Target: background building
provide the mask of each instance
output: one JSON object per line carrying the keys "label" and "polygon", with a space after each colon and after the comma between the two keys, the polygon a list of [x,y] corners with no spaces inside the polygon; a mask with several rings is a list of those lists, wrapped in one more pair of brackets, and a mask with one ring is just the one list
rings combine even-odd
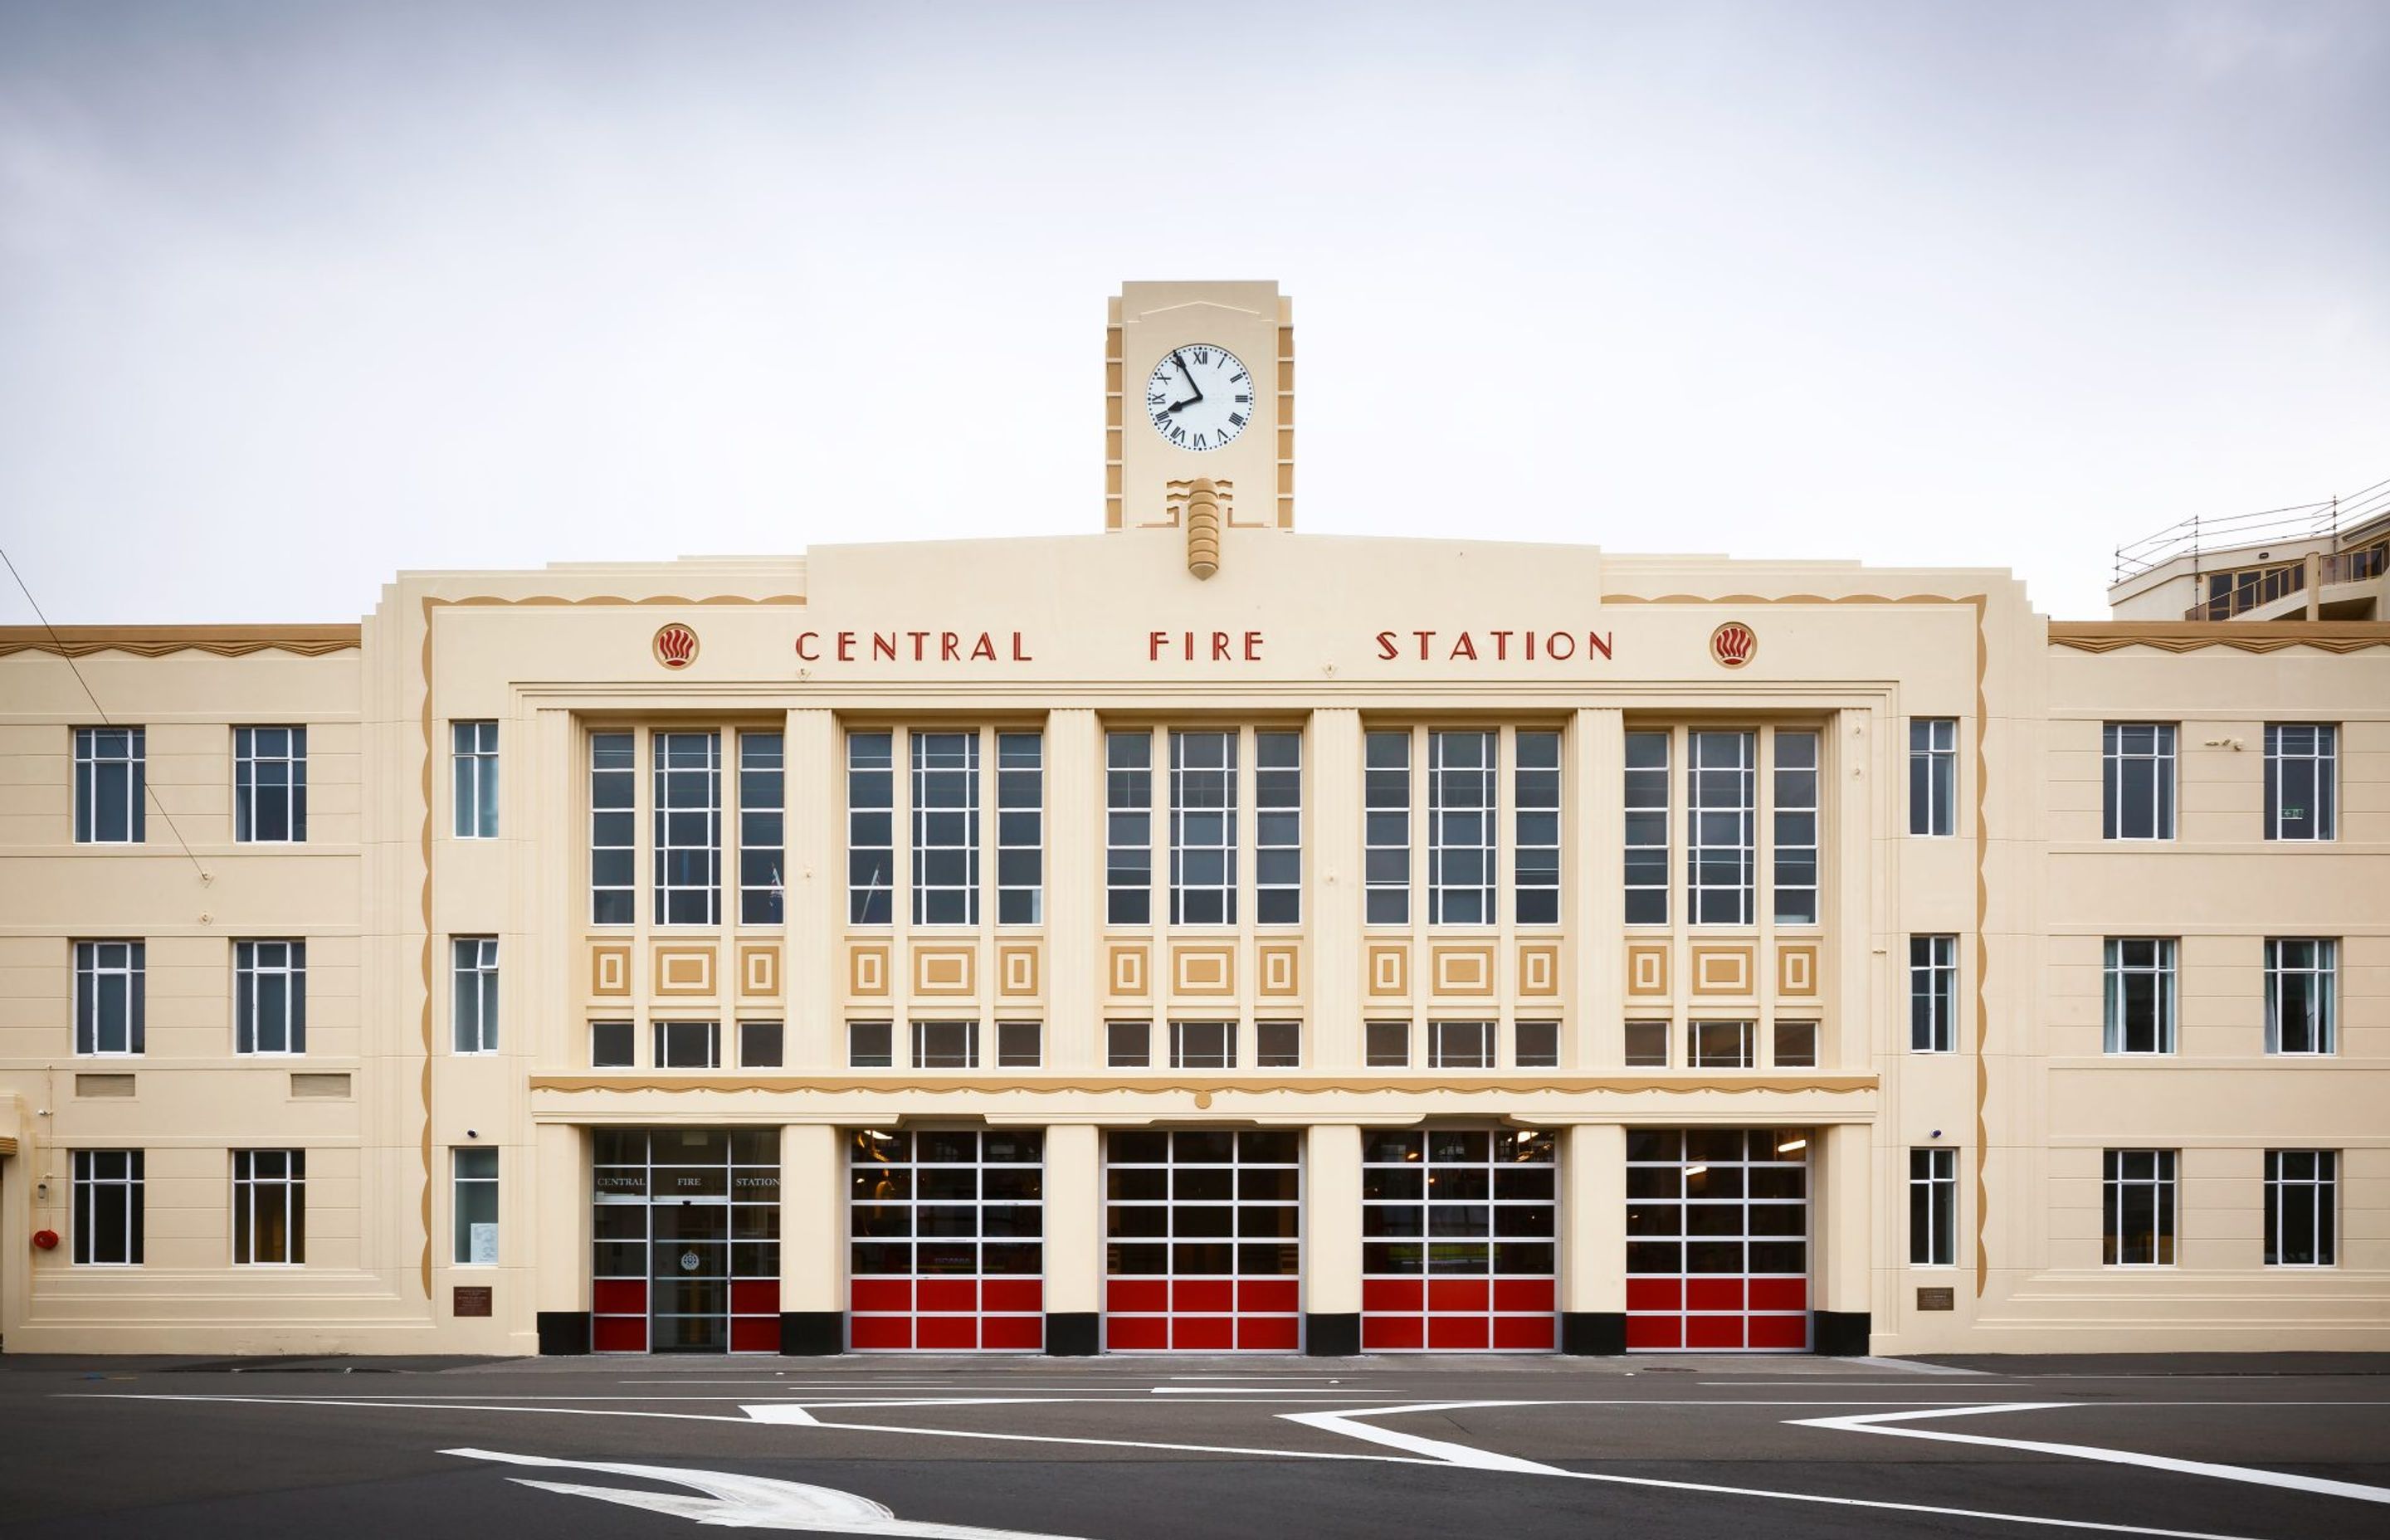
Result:
{"label": "background building", "polygon": [[953,544],[817,546],[803,557],[401,575],[362,626],[62,628],[0,632],[0,1326],[12,1351],[1767,1350],[2383,1347],[2390,1315],[2390,625],[2377,620],[2046,622],[2007,574],[1294,533],[1291,310],[1269,284],[1129,284],[1108,331],[1105,533]]}

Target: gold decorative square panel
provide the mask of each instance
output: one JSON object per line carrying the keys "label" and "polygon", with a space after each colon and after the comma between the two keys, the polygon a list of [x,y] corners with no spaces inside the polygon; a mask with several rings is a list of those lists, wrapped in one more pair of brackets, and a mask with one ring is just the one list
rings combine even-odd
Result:
{"label": "gold decorative square panel", "polygon": [[1150,990],[1149,969],[1150,951],[1144,944],[1115,944],[1108,948],[1109,992],[1112,996],[1145,997]]}
{"label": "gold decorative square panel", "polygon": [[1670,947],[1666,943],[1629,944],[1626,949],[1626,994],[1631,999],[1667,999],[1670,995]]}
{"label": "gold decorative square panel", "polygon": [[971,997],[975,992],[976,945],[915,945],[912,949],[912,994],[918,997],[935,998]]}
{"label": "gold decorative square panel", "polygon": [[1298,943],[1263,943],[1257,949],[1258,995],[1265,999],[1290,999],[1301,995],[1301,947]]}
{"label": "gold decorative square panel", "polygon": [[890,993],[890,969],[891,949],[888,943],[850,943],[848,949],[848,992],[850,996],[859,998],[885,998]]}
{"label": "gold decorative square panel", "polygon": [[652,993],[659,997],[712,996],[715,992],[716,948],[711,945],[698,946],[656,943],[652,952]]}
{"label": "gold decorative square panel", "polygon": [[747,997],[771,997],[780,994],[781,956],[778,943],[741,943],[739,948],[741,995]]}
{"label": "gold decorative square panel", "polygon": [[1231,944],[1174,944],[1171,949],[1173,995],[1209,998],[1231,996],[1235,994],[1235,951]]}
{"label": "gold decorative square panel", "polygon": [[1041,965],[1040,947],[1034,943],[998,944],[996,954],[999,996],[1008,999],[1034,999],[1041,992]]}
{"label": "gold decorative square panel", "polygon": [[1408,966],[1409,950],[1407,944],[1398,943],[1370,943],[1367,948],[1368,994],[1374,998],[1399,998],[1409,994]]}
{"label": "gold decorative square panel", "polygon": [[1547,998],[1559,995],[1560,950],[1557,944],[1545,943],[1521,943],[1518,953],[1518,993],[1522,997]]}
{"label": "gold decorative square panel", "polygon": [[1754,947],[1749,943],[1693,946],[1690,953],[1691,992],[1696,997],[1753,995],[1755,990]]}
{"label": "gold decorative square panel", "polygon": [[1491,996],[1495,988],[1495,949],[1491,943],[1466,945],[1443,945],[1431,947],[1433,965],[1433,993],[1438,995]]}
{"label": "gold decorative square panel", "polygon": [[1811,998],[1818,994],[1818,948],[1814,944],[1783,944],[1777,948],[1777,994],[1786,998]]}
{"label": "gold decorative square panel", "polygon": [[590,995],[598,998],[626,998],[631,991],[631,948],[629,943],[594,943],[590,949]]}

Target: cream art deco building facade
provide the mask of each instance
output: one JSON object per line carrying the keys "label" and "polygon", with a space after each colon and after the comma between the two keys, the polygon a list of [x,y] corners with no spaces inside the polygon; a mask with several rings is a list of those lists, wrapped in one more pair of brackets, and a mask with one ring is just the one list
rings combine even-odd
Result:
{"label": "cream art deco building facade", "polygon": [[1594,547],[1296,533],[1291,312],[1268,284],[1128,285],[1109,330],[1106,530],[1079,536],[814,548],[801,557],[403,574],[360,626],[18,629],[0,637],[0,1326],[9,1351],[424,1352],[2049,1350],[2390,1347],[2390,624],[2331,621],[2049,622],[2007,573],[1617,554]]}

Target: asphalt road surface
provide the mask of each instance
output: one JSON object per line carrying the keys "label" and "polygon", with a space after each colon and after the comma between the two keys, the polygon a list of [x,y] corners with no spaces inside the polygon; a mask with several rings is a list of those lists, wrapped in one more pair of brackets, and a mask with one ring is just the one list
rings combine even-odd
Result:
{"label": "asphalt road surface", "polygon": [[2293,1540],[2390,1536],[2390,1358],[1883,1360],[1784,1358],[1477,1359],[969,1358],[187,1361],[0,1358],[0,1533],[51,1537],[572,1537],[575,1540],[697,1540],[709,1525],[828,1534],[1162,1540],[1202,1536],[1711,1537],[2161,1535]]}

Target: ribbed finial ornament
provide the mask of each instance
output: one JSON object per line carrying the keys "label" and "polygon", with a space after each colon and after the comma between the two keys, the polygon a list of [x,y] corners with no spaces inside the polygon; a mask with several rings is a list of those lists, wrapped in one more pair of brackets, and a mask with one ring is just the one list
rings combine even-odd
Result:
{"label": "ribbed finial ornament", "polygon": [[1211,577],[1219,569],[1221,516],[1216,490],[1211,479],[1196,479],[1189,484],[1184,512],[1188,570],[1200,580]]}

